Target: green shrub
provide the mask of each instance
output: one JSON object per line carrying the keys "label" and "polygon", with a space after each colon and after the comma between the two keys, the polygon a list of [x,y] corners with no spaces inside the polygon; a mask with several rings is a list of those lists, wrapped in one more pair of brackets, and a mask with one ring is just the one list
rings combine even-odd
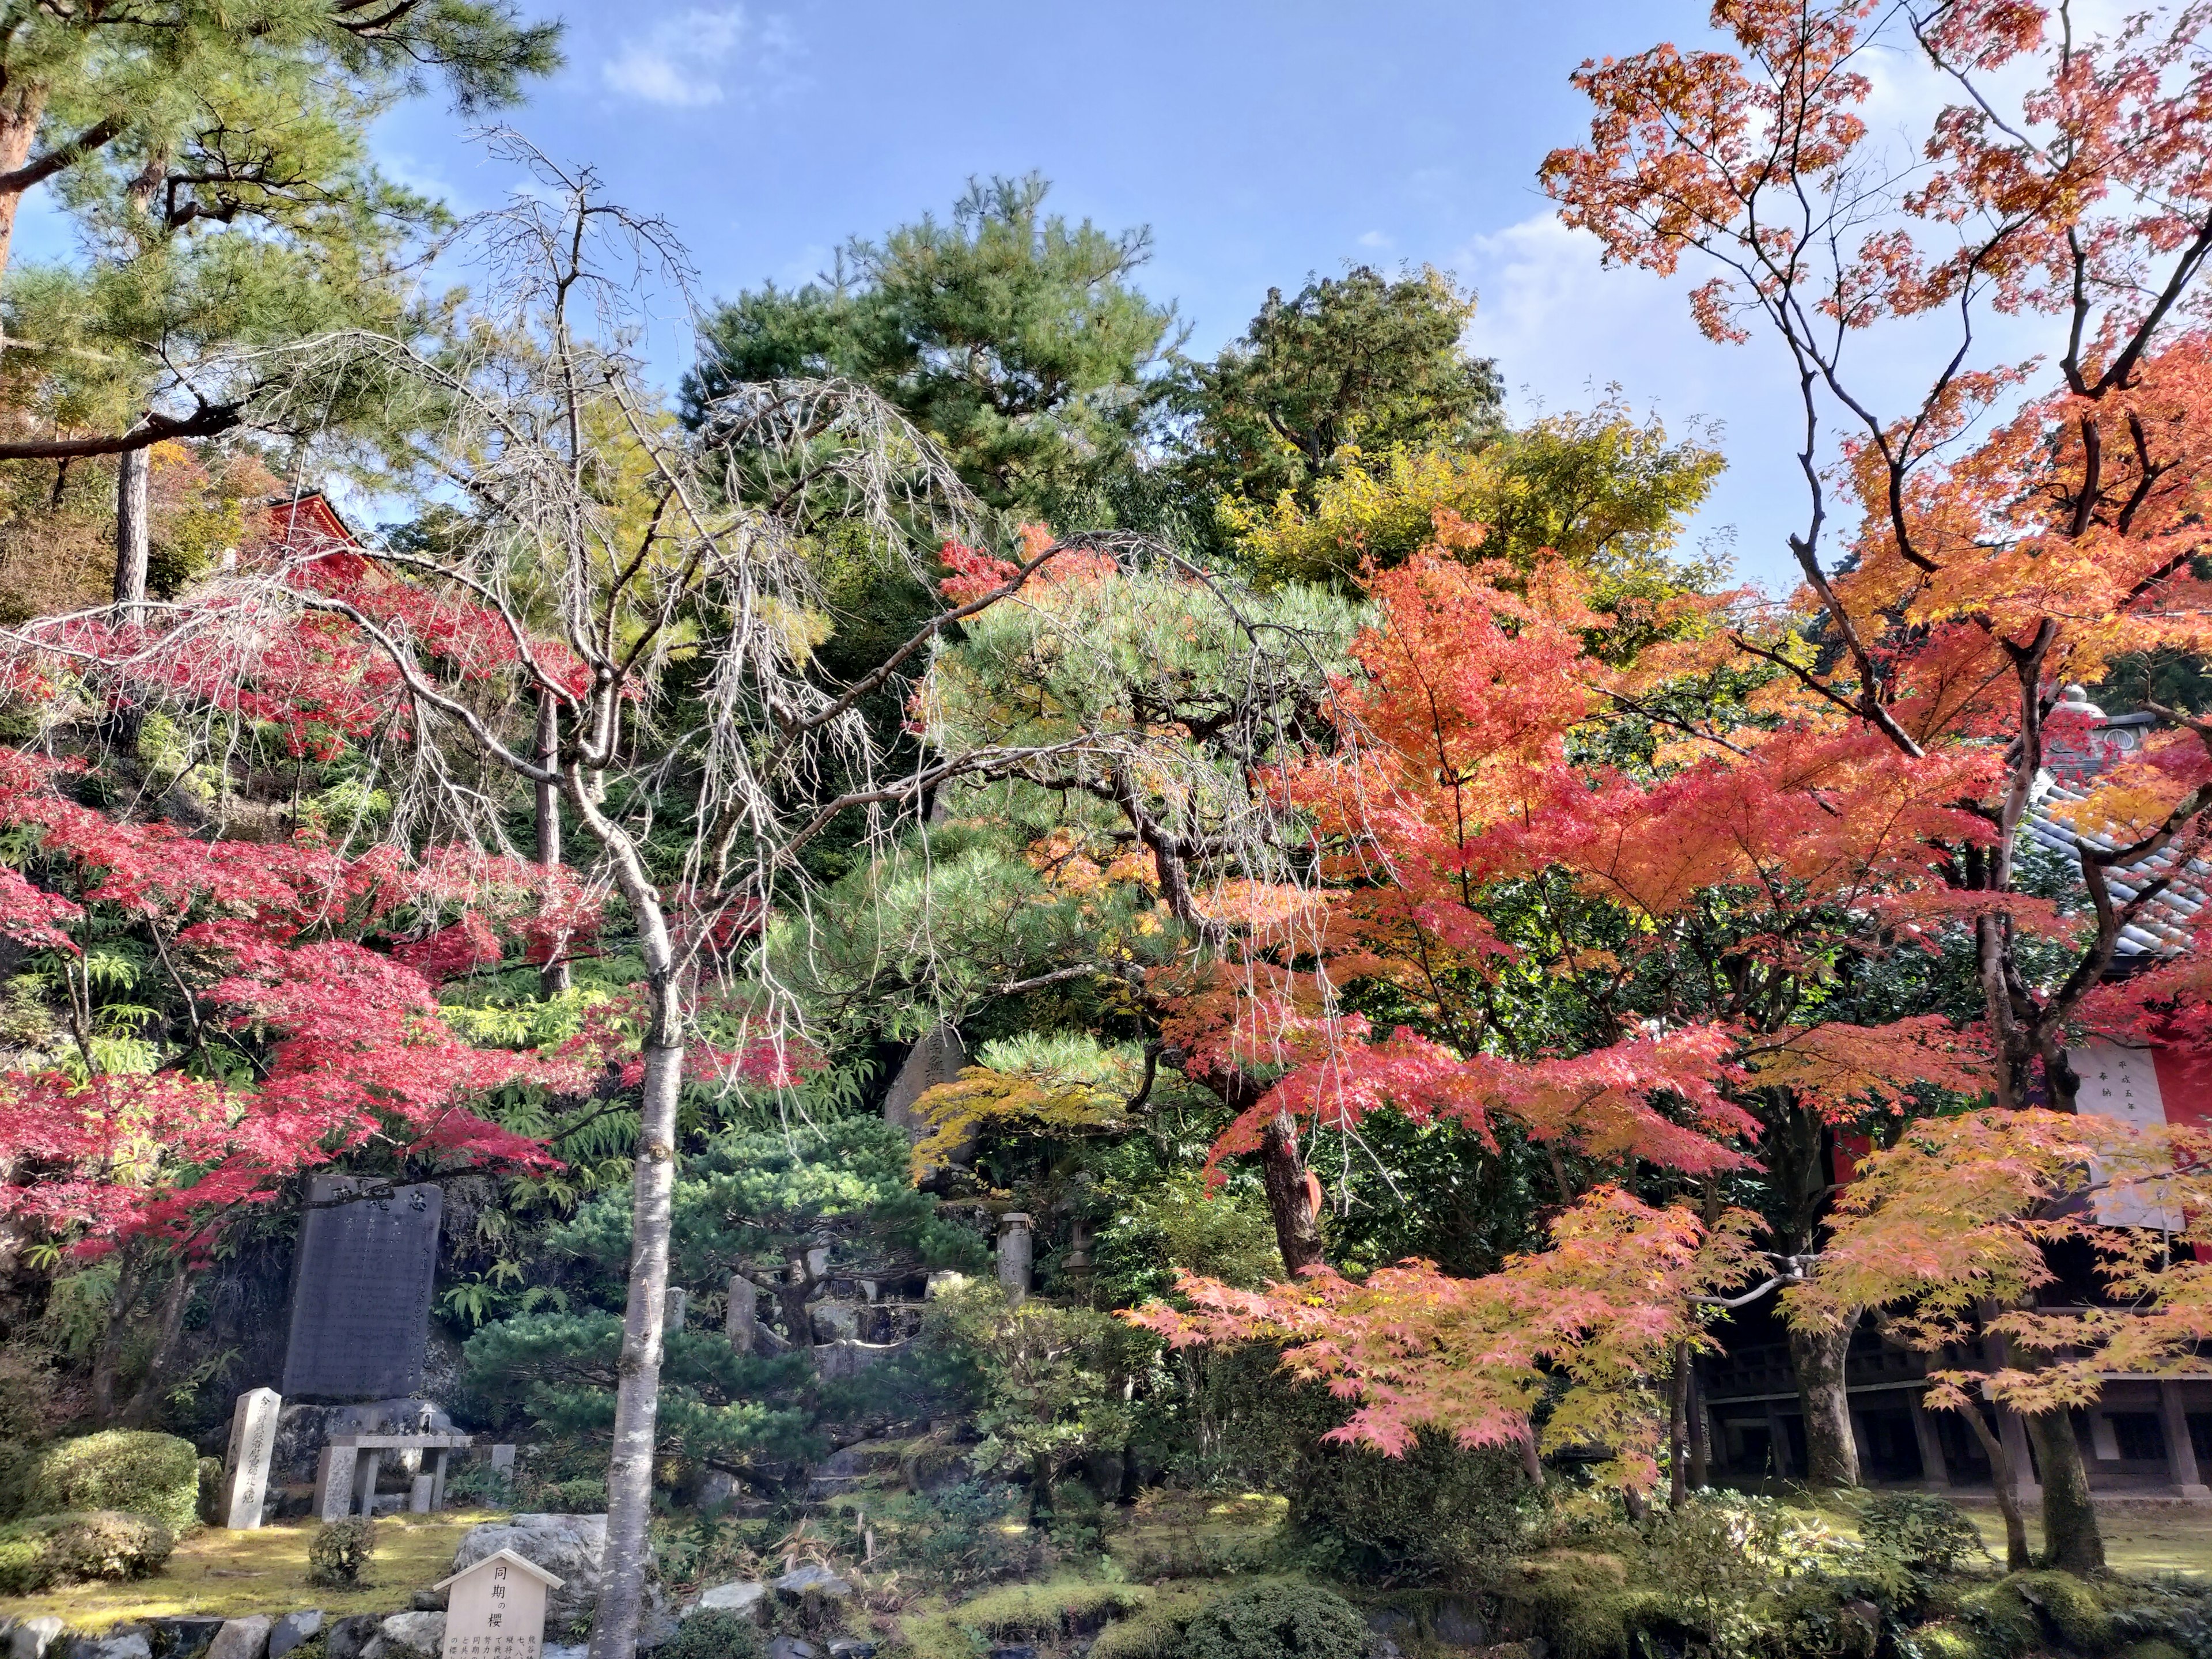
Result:
{"label": "green shrub", "polygon": [[540,1490],[539,1500],[547,1512],[574,1514],[594,1514],[603,1512],[608,1508],[608,1494],[605,1478],[581,1477],[550,1484]]}
{"label": "green shrub", "polygon": [[221,1504],[224,1462],[222,1458],[204,1455],[198,1462],[197,1515],[199,1520],[210,1526],[221,1524],[226,1518],[221,1512]]}
{"label": "green shrub", "polygon": [[333,1588],[357,1585],[374,1552],[376,1540],[373,1520],[367,1516],[351,1516],[322,1526],[309,1542],[307,1583]]}
{"label": "green shrub", "polygon": [[1884,1493],[1872,1498],[1863,1507],[1859,1522],[1860,1538],[1869,1547],[1891,1555],[1916,1573],[1939,1575],[1949,1573],[1964,1558],[1985,1553],[1986,1547],[1972,1521],[1950,1500],[1934,1494]]}
{"label": "green shrub", "polygon": [[1368,1632],[1360,1613],[1342,1597],[1318,1586],[1289,1583],[1256,1584],[1233,1591],[1208,1604],[1188,1621],[1182,1632],[1182,1651],[1194,1659],[1363,1659],[1368,1650]]}
{"label": "green shrub", "polygon": [[13,1519],[21,1515],[28,1483],[37,1456],[29,1448],[7,1441],[0,1441],[0,1522]]}
{"label": "green shrub", "polygon": [[153,1516],[173,1532],[182,1532],[196,1520],[199,1488],[198,1453],[190,1442],[172,1435],[118,1429],[63,1442],[40,1454],[30,1475],[23,1506],[32,1515],[46,1515],[79,1510],[118,1510]]}
{"label": "green shrub", "polygon": [[1532,1508],[1530,1487],[1516,1454],[1499,1449],[1465,1449],[1444,1434],[1425,1430],[1401,1458],[1332,1443],[1317,1444],[1302,1461],[1290,1487],[1291,1534],[1306,1547],[1318,1568],[1352,1578],[1457,1583],[1483,1580],[1521,1543]]}
{"label": "green shrub", "polygon": [[95,1510],[41,1516],[0,1527],[0,1595],[27,1595],[57,1582],[141,1577],[158,1570],[174,1549],[176,1537],[167,1527],[148,1516],[113,1510]]}
{"label": "green shrub", "polygon": [[705,1609],[684,1620],[674,1638],[658,1650],[659,1659],[758,1659],[763,1650],[759,1632],[749,1620],[725,1609]]}

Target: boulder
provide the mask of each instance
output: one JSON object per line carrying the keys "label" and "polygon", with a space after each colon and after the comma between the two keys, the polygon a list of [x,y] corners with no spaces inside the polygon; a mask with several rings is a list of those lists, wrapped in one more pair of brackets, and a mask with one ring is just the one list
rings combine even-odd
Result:
{"label": "boulder", "polygon": [[[224,1622],[221,1619],[193,1616],[175,1616],[146,1620],[153,1633],[152,1645],[161,1650],[164,1659],[193,1659],[204,1653]],[[332,1655],[330,1659],[340,1659],[340,1656]]]}
{"label": "boulder", "polygon": [[781,1636],[770,1640],[766,1651],[766,1659],[817,1659],[821,1650],[812,1643],[796,1637]]}
{"label": "boulder", "polygon": [[841,1636],[830,1638],[827,1645],[828,1659],[875,1659],[877,1644],[861,1638]]}
{"label": "boulder", "polygon": [[267,1659],[283,1659],[283,1656],[319,1633],[325,1617],[320,1609],[309,1609],[289,1613],[277,1620],[270,1628],[267,1648]]}
{"label": "boulder", "polygon": [[330,1621],[325,1632],[325,1659],[357,1659],[362,1650],[375,1635],[384,1616],[380,1614],[358,1614],[343,1617]]}
{"label": "boulder", "polygon": [[725,1612],[757,1622],[763,1618],[768,1587],[757,1581],[732,1581],[708,1588],[684,1611],[684,1617],[702,1610]]}
{"label": "boulder", "polygon": [[817,1564],[809,1563],[787,1573],[775,1581],[774,1588],[780,1595],[793,1601],[801,1601],[810,1596],[841,1600],[851,1597],[854,1592],[852,1585],[830,1570]]}
{"label": "boulder", "polygon": [[41,1659],[63,1635],[66,1628],[62,1620],[52,1615],[44,1615],[15,1623],[9,1635],[9,1659]]}
{"label": "boulder", "polygon": [[477,1525],[465,1534],[449,1571],[458,1572],[506,1548],[564,1581],[559,1589],[549,1590],[545,1626],[548,1637],[564,1634],[580,1621],[588,1620],[598,1599],[602,1582],[601,1564],[605,1548],[607,1520],[605,1514],[578,1515],[524,1513],[506,1521]]}
{"label": "boulder", "polygon": [[151,1659],[150,1643],[144,1630],[126,1626],[118,1628],[91,1645],[90,1650],[94,1659]]}
{"label": "boulder", "polygon": [[815,1304],[811,1311],[813,1340],[818,1345],[846,1340],[857,1340],[860,1335],[860,1312],[857,1304],[843,1301],[826,1300]]}
{"label": "boulder", "polygon": [[1431,1618],[1431,1632],[1435,1640],[1446,1645],[1466,1648],[1481,1648],[1489,1641],[1489,1632],[1478,1610],[1468,1601],[1452,1598],[1437,1607]]}
{"label": "boulder", "polygon": [[265,1659],[272,1621],[266,1615],[252,1615],[225,1620],[209,1645],[206,1659]]}
{"label": "boulder", "polygon": [[361,1650],[360,1659],[439,1659],[447,1618],[444,1613],[408,1612],[386,1616],[378,1626],[376,1633]]}

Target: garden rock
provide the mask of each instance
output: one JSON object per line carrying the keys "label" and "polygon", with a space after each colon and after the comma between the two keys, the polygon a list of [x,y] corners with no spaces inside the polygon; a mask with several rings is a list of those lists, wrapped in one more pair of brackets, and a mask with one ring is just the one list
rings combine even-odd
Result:
{"label": "garden rock", "polygon": [[504,1522],[479,1524],[465,1534],[450,1570],[456,1573],[506,1548],[564,1581],[560,1588],[549,1590],[545,1626],[549,1633],[564,1633],[579,1620],[589,1619],[600,1592],[607,1522],[605,1513],[581,1515],[525,1513]]}
{"label": "garden rock", "polygon": [[409,1612],[390,1615],[382,1620],[374,1637],[362,1649],[360,1659],[438,1659],[443,1639],[447,1615],[441,1613]]}
{"label": "garden rock", "polygon": [[851,1637],[839,1637],[830,1639],[827,1650],[830,1659],[874,1659],[878,1650],[873,1643]]}
{"label": "garden rock", "polygon": [[[225,1621],[216,1618],[188,1615],[155,1619],[147,1621],[154,1633],[153,1645],[161,1651],[163,1659],[194,1659],[204,1651]],[[342,1659],[334,1653],[329,1659]]]}
{"label": "garden rock", "polygon": [[720,1611],[758,1622],[763,1616],[767,1585],[756,1581],[733,1581],[710,1587],[684,1611],[684,1617],[702,1611]]}
{"label": "garden rock", "polygon": [[325,1635],[325,1659],[357,1659],[362,1650],[376,1634],[385,1614],[356,1614],[331,1620]]}
{"label": "garden rock", "polygon": [[91,1644],[89,1650],[94,1659],[150,1659],[151,1650],[148,1635],[143,1629],[129,1626],[118,1626],[106,1637]]}
{"label": "garden rock", "polygon": [[283,1659],[283,1656],[320,1633],[325,1616],[319,1608],[292,1613],[278,1619],[270,1629],[267,1649],[267,1659]]}
{"label": "garden rock", "polygon": [[813,1644],[798,1638],[786,1636],[775,1638],[768,1644],[766,1659],[817,1659],[821,1650]]}
{"label": "garden rock", "polygon": [[227,1620],[217,1632],[207,1650],[207,1659],[265,1659],[272,1621],[266,1615],[252,1615]]}
{"label": "garden rock", "polygon": [[1488,1641],[1488,1629],[1478,1613],[1467,1602],[1453,1600],[1445,1601],[1435,1610],[1431,1622],[1431,1633],[1436,1640],[1448,1646],[1480,1649]]}
{"label": "garden rock", "polygon": [[64,1632],[65,1626],[63,1620],[52,1615],[45,1615],[15,1623],[9,1634],[9,1659],[44,1659],[47,1651]]}
{"label": "garden rock", "polygon": [[1032,1644],[1019,1644],[996,1647],[991,1650],[990,1659],[1036,1659],[1036,1648]]}
{"label": "garden rock", "polygon": [[774,1588],[779,1595],[795,1601],[811,1595],[836,1599],[847,1598],[854,1594],[853,1585],[825,1567],[810,1563],[784,1575],[775,1581]]}

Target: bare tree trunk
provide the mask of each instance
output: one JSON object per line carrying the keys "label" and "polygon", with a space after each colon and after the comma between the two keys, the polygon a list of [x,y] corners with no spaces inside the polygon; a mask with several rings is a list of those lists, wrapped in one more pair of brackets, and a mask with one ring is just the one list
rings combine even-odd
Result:
{"label": "bare tree trunk", "polygon": [[149,450],[143,447],[125,452],[118,459],[118,477],[113,601],[118,606],[143,605],[147,598],[149,553]]}
{"label": "bare tree trunk", "polygon": [[1978,1407],[1970,1403],[1963,1413],[1990,1464],[1997,1504],[2005,1527],[2008,1571],[2025,1571],[2033,1565],[2019,1499],[2018,1474],[1999,1434],[1985,1422]]}
{"label": "bare tree trunk", "polygon": [[1687,1411],[1689,1418],[1691,1483],[1694,1489],[1704,1490],[1711,1485],[1711,1449],[1709,1442],[1708,1418],[1702,1393],[1702,1382],[1693,1358],[1688,1370]]}
{"label": "bare tree trunk", "polygon": [[113,1421],[116,1407],[115,1394],[121,1364],[124,1340],[130,1316],[135,1308],[142,1285],[143,1268],[143,1249],[127,1246],[120,1266],[100,1346],[96,1352],[91,1376],[92,1407],[94,1418],[103,1424]]}
{"label": "bare tree trunk", "polygon": [[650,1022],[643,1043],[642,1097],[633,1186],[632,1241],[608,1481],[608,1522],[602,1588],[594,1610],[588,1659],[635,1659],[649,1565],[649,1528],[675,1172],[677,1109],[684,1060],[685,1024],[673,944],[659,897],[633,841],[592,805],[580,765],[566,768],[565,791],[609,853],[617,879],[635,914],[650,999]]}
{"label": "bare tree trunk", "polygon": [[[550,867],[562,860],[562,833],[559,786],[549,779],[535,784],[535,855],[540,866]],[[539,692],[535,738],[537,763],[550,769],[558,768],[558,706],[551,692]],[[551,941],[552,955],[540,973],[541,993],[549,999],[569,991],[572,981],[567,957],[568,940],[565,934]]]}
{"label": "bare tree trunk", "polygon": [[190,1299],[191,1276],[181,1255],[173,1261],[172,1276],[162,1301],[159,1339],[146,1376],[122,1411],[122,1420],[130,1426],[143,1426],[151,1419],[159,1400],[160,1385],[173,1364],[182,1333],[184,1316]]}
{"label": "bare tree trunk", "polygon": [[[46,109],[46,90],[34,82],[23,81],[0,101],[0,173],[12,173],[26,165]],[[0,276],[4,276],[11,255],[13,234],[25,191],[22,188],[0,191]]]}
{"label": "bare tree trunk", "polygon": [[1678,1342],[1674,1346],[1669,1387],[1670,1407],[1669,1436],[1669,1507],[1679,1510],[1688,1491],[1686,1462],[1689,1437],[1688,1412],[1690,1354],[1686,1342]]}
{"label": "bare tree trunk", "polygon": [[2039,1466],[2043,1498],[2045,1565],[2080,1574],[2100,1573],[2106,1566],[2105,1551],[2082,1459],[2069,1413],[2063,1410],[2022,1417]]}
{"label": "bare tree trunk", "polygon": [[1829,1329],[1814,1330],[1789,1327],[1788,1340],[1803,1413],[1807,1444],[1807,1484],[1817,1487],[1856,1487],[1859,1483],[1857,1456],[1850,1417],[1844,1373],[1845,1353],[1856,1321],[1855,1315]]}
{"label": "bare tree trunk", "polygon": [[1296,1126],[1286,1112],[1278,1112],[1264,1133],[1261,1152],[1264,1184],[1285,1272],[1292,1279],[1323,1261],[1322,1245],[1307,1171],[1299,1152]]}

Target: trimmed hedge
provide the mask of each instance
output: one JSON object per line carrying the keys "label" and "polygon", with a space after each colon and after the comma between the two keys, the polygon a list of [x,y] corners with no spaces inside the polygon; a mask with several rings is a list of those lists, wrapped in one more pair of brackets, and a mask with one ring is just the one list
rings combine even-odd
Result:
{"label": "trimmed hedge", "polygon": [[40,1454],[27,1485],[22,1509],[33,1516],[94,1510],[125,1510],[153,1517],[173,1533],[184,1531],[196,1521],[199,1491],[198,1453],[190,1442],[173,1435],[118,1429],[63,1442]]}
{"label": "trimmed hedge", "polygon": [[29,1595],[58,1582],[138,1577],[157,1571],[174,1549],[175,1535],[167,1526],[146,1516],[112,1510],[98,1510],[42,1516],[0,1527],[0,1595]]}

